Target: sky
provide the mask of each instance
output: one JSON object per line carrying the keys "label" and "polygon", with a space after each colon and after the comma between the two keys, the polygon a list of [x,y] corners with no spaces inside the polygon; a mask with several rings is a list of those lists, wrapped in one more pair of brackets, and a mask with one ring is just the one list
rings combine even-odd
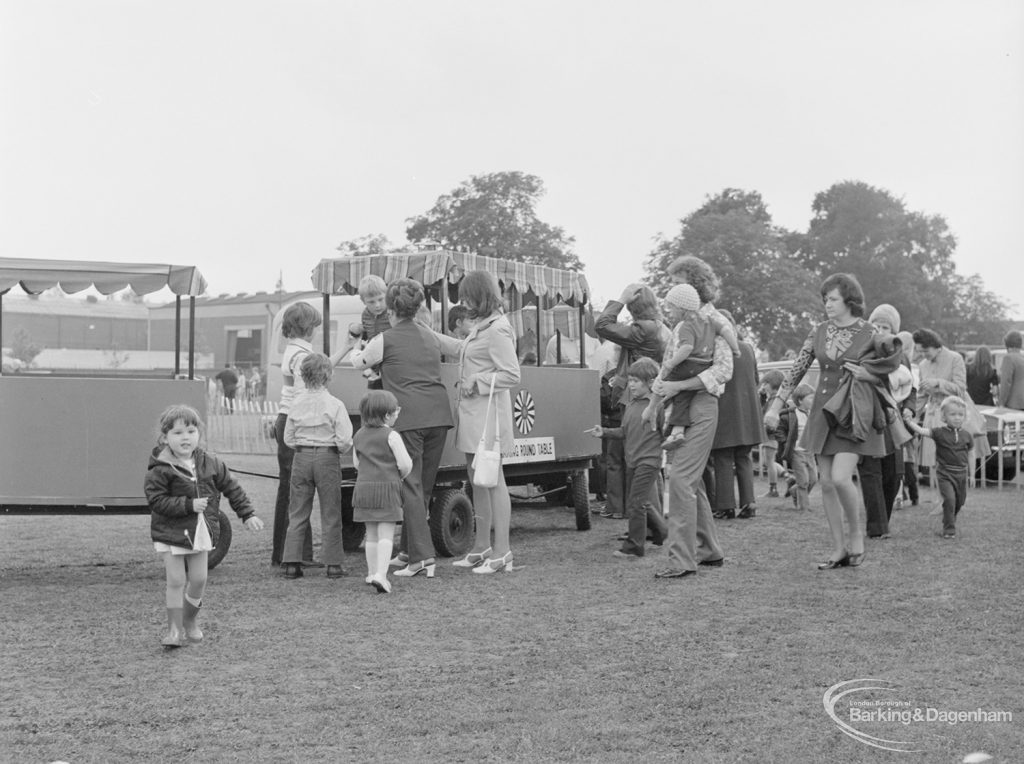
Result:
{"label": "sky", "polygon": [[712,2],[675,0],[536,0],[218,1],[0,0],[0,256],[194,264],[204,272],[212,294],[274,290],[280,273],[287,290],[309,289],[311,269],[342,241],[380,232],[401,244],[407,222],[473,175],[514,169],[539,176],[547,188],[537,214],[572,235],[597,300],[615,297],[627,281],[639,279],[656,235],[675,236],[681,219],[726,186],[761,192],[777,225],[806,231],[814,195],[843,180],[859,180],[890,191],[914,211],[943,215],[959,242],[956,263],[962,275],[977,273],[1024,317],[1021,221],[1024,216],[1024,3],[1014,0],[793,0]]}

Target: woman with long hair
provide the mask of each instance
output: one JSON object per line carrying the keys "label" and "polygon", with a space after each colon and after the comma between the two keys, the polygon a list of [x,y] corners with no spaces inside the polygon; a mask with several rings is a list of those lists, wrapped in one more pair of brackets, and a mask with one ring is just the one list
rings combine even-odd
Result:
{"label": "woman with long hair", "polygon": [[967,393],[975,404],[979,406],[995,406],[994,389],[998,391],[999,377],[994,365],[992,353],[987,346],[982,346],[977,349],[973,360],[966,366],[966,381]]}
{"label": "woman with long hair", "polygon": [[[468,474],[472,482],[474,472],[473,459],[481,437],[489,445],[495,437],[495,413],[488,415],[489,401],[492,411],[496,410],[500,451],[507,454],[513,446],[511,389],[520,382],[520,368],[516,352],[514,331],[503,313],[501,292],[495,277],[487,271],[468,271],[459,284],[459,299],[475,322],[467,337],[462,341],[435,332],[444,354],[459,357],[460,370],[456,425],[456,447],[465,454]],[[502,470],[499,466],[497,486],[489,488],[473,485],[473,501],[476,518],[476,540],[469,554],[452,564],[457,567],[469,567],[475,573],[486,574],[512,570],[513,557],[510,547],[511,500]]]}

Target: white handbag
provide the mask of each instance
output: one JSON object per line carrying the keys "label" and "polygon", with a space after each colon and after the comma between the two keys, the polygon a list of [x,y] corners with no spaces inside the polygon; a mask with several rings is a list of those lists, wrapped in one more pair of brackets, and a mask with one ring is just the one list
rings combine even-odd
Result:
{"label": "white handbag", "polygon": [[[484,420],[484,428],[473,459],[473,474],[472,481],[473,485],[483,488],[492,488],[498,485],[501,466],[501,458],[499,428],[499,414],[493,398],[496,374],[492,374],[487,409]],[[485,441],[486,433],[486,425],[493,405],[495,417],[495,425],[494,438],[489,449]]]}

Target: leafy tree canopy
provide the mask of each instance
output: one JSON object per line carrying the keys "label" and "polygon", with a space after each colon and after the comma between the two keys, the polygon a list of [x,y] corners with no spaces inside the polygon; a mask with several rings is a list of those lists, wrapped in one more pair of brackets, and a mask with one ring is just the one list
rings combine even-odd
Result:
{"label": "leafy tree canopy", "polygon": [[660,238],[646,261],[647,283],[663,295],[674,281],[668,274],[669,265],[681,255],[699,256],[714,269],[721,282],[721,293],[717,304],[730,310],[739,324],[748,328],[756,337],[760,345],[777,358],[788,348],[798,347],[806,336],[810,325],[820,312],[820,301],[817,291],[817,278],[792,257],[792,251],[801,241],[799,236],[774,226],[770,215],[759,193],[728,188],[713,197],[709,196],[701,207],[682,220],[680,233],[670,240]]}
{"label": "leafy tree canopy", "polygon": [[444,247],[553,267],[581,270],[585,267],[573,250],[575,240],[562,229],[539,220],[535,207],[545,191],[540,178],[525,173],[508,171],[474,176],[449,193],[438,198],[433,208],[423,214],[407,220],[406,236],[410,242],[436,241]]}
{"label": "leafy tree canopy", "polygon": [[345,256],[362,256],[378,254],[406,252],[411,250],[407,245],[393,245],[385,234],[369,234],[353,239],[343,241],[335,248]]}

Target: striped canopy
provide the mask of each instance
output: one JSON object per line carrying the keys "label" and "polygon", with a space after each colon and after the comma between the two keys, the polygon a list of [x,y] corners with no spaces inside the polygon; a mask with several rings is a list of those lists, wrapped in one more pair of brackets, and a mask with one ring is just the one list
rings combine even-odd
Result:
{"label": "striped canopy", "polygon": [[0,295],[19,285],[28,294],[37,294],[58,285],[64,292],[73,293],[92,287],[102,294],[107,295],[131,287],[136,294],[143,295],[168,287],[174,294],[198,296],[206,290],[206,281],[196,267],[190,266],[59,260],[41,260],[22,258],[0,258]]}
{"label": "striped canopy", "polygon": [[581,273],[468,253],[441,250],[412,253],[362,256],[324,259],[314,269],[311,277],[314,288],[325,294],[356,293],[360,279],[368,275],[378,275],[387,283],[402,278],[411,278],[429,286],[446,279],[453,285],[457,284],[468,270],[484,270],[495,275],[505,290],[513,289],[521,293],[530,291],[553,302],[559,299],[576,304],[585,303],[589,297],[589,285]]}

